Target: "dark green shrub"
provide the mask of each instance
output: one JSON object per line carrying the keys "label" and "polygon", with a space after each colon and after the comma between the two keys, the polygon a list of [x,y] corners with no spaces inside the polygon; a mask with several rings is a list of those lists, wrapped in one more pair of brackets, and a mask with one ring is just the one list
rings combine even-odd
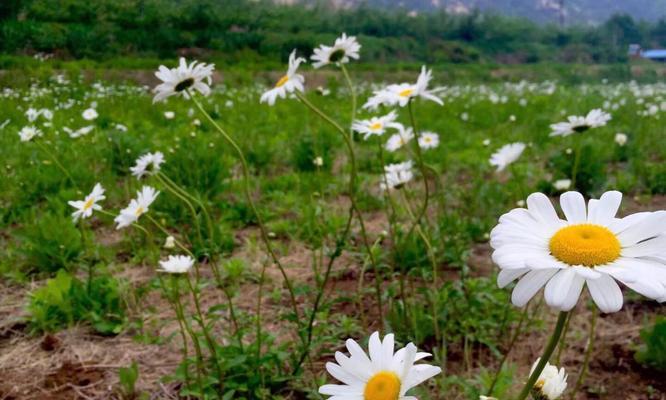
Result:
{"label": "dark green shrub", "polygon": [[653,326],[644,328],[641,332],[641,338],[643,343],[635,355],[636,360],[640,363],[650,367],[662,371],[666,371],[666,318],[660,317],[655,322]]}

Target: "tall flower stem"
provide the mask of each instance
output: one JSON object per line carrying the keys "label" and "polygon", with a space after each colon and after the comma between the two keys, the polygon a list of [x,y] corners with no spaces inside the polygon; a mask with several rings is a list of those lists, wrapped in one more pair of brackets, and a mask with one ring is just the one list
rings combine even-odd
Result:
{"label": "tall flower stem", "polygon": [[564,311],[561,311],[558,316],[557,322],[553,332],[534,371],[531,373],[529,378],[516,400],[522,400],[526,399],[549,360],[557,345],[563,330],[565,322],[569,313]]}
{"label": "tall flower stem", "polygon": [[357,101],[357,94],[347,69],[343,63],[339,63],[340,67],[342,71],[351,94],[352,99],[352,103],[351,124],[356,119]]}
{"label": "tall flower stem", "polygon": [[568,316],[563,331],[559,344],[555,363],[556,365],[560,365],[560,361],[562,353],[566,347],[566,343],[568,332],[569,326],[574,313],[574,311],[571,311]]}
{"label": "tall flower stem", "polygon": [[68,170],[63,166],[55,155],[45,146],[38,140],[33,141],[36,143],[38,147],[50,157],[56,165],[65,175],[70,181],[73,185],[77,185]]}
{"label": "tall flower stem", "polygon": [[357,170],[356,159],[351,136],[341,126],[313,104],[301,93],[296,92],[296,96],[303,104],[328,123],[340,132],[345,142],[349,155],[351,168],[349,188],[349,195],[351,204],[351,208],[355,211],[360,225],[361,235],[365,248],[368,253],[375,272],[375,287],[377,299],[377,304],[381,326],[384,327],[385,323],[383,315],[383,305],[381,289],[381,278],[379,268],[373,252],[370,245],[365,227],[365,223],[361,212],[356,202],[357,178]]}
{"label": "tall flower stem", "polygon": [[[84,220],[82,218],[79,223],[79,225],[81,236],[82,245],[85,253],[88,243],[87,236],[85,232]],[[92,263],[90,263],[87,270],[88,274],[87,275],[87,293],[90,297],[92,287],[93,273],[93,267]]]}
{"label": "tall flower stem", "polygon": [[411,235],[417,224],[420,224],[427,212],[429,203],[430,192],[427,175],[427,169],[424,161],[422,152],[418,140],[420,136],[414,115],[411,99],[408,103],[408,108],[411,124],[415,135],[414,146],[418,166],[423,178],[424,186],[424,200],[421,208],[417,216],[414,220],[414,223],[408,232],[407,236]]}
{"label": "tall flower stem", "polygon": [[203,238],[201,232],[201,228],[198,217],[197,213],[192,204],[188,199],[175,189],[163,179],[161,177],[159,174],[154,175],[160,183],[170,192],[175,196],[185,203],[188,207],[191,213],[195,223],[195,227],[199,241],[203,245],[204,243]]}
{"label": "tall flower stem", "polygon": [[588,368],[591,355],[593,351],[595,338],[595,331],[596,323],[598,315],[598,309],[593,305],[592,316],[590,322],[589,334],[587,348],[586,350],[582,367],[570,397],[573,400],[575,399],[576,394],[580,388],[586,376]]}
{"label": "tall flower stem", "polygon": [[234,140],[204,109],[199,101],[188,93],[196,106],[205,118],[218,130],[225,140],[234,150],[237,154],[237,156],[241,163],[242,167],[244,182],[243,188],[246,199],[256,218],[260,231],[261,237],[271,258],[280,271],[288,291],[297,326],[300,328],[300,314],[298,310],[298,305],[292,284],[284,268],[276,254],[269,239],[267,230],[265,226],[262,218],[252,198],[249,167],[243,152],[239,146]]}
{"label": "tall flower stem", "polygon": [[529,306],[525,306],[525,308],[520,318],[518,325],[515,330],[508,347],[503,356],[498,367],[490,386],[488,390],[487,396],[491,397],[501,374],[502,369],[510,354],[513,349],[516,342],[522,332],[524,322],[528,313]]}
{"label": "tall flower stem", "polygon": [[582,133],[576,133],[577,136],[575,140],[575,152],[571,175],[571,186],[572,190],[576,190],[577,177],[579,170],[581,156],[582,146]]}

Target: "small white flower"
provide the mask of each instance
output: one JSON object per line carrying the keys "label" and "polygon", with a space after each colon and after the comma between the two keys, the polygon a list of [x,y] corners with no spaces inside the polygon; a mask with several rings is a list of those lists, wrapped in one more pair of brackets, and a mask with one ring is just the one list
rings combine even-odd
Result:
{"label": "small white flower", "polygon": [[482,143],[485,146],[489,146],[491,142],[491,140],[489,139],[484,139]]}
{"label": "small white flower", "polygon": [[94,129],[94,125],[90,125],[81,128],[75,131],[71,129],[68,127],[63,127],[63,131],[64,131],[72,138],[78,138],[82,136],[84,136],[88,134]]}
{"label": "small white flower", "polygon": [[208,96],[211,91],[210,86],[212,82],[212,76],[214,69],[214,64],[199,63],[196,60],[189,64],[181,56],[178,67],[170,69],[162,64],[154,75],[163,82],[157,86],[153,90],[156,94],[153,99],[153,103],[162,101],[169,97],[180,94],[187,99],[189,96],[188,92],[196,90],[204,96]]}
{"label": "small white flower", "polygon": [[509,165],[516,161],[521,155],[527,146],[523,142],[518,142],[505,145],[492,155],[490,159],[490,164],[497,167],[497,172],[501,172]]}
{"label": "small white flower", "polygon": [[418,138],[418,142],[420,147],[425,150],[434,148],[438,147],[439,143],[439,137],[437,133],[429,132],[422,132]]}
{"label": "small white flower", "polygon": [[383,190],[400,188],[405,184],[413,179],[413,164],[412,160],[401,163],[388,165],[384,167],[385,172],[380,185],[381,189]]}
{"label": "small white flower", "polygon": [[173,119],[175,116],[175,112],[171,111],[165,111],[164,113],[164,117],[169,120]]}
{"label": "small white flower", "polygon": [[600,109],[593,109],[585,116],[569,116],[567,121],[550,125],[551,131],[550,136],[561,136],[565,137],[575,133],[581,133],[593,128],[604,126],[611,119],[611,115]]}
{"label": "small white flower", "polygon": [[132,175],[139,179],[140,179],[146,175],[153,175],[159,172],[161,167],[161,164],[164,163],[164,157],[163,153],[159,152],[153,153],[148,153],[141,156],[137,159],[134,166],[130,168]]}
{"label": "small white flower", "polygon": [[553,183],[553,187],[557,190],[560,191],[564,191],[570,189],[572,182],[570,179],[559,179],[561,180],[557,180]]}
{"label": "small white flower", "polygon": [[323,166],[323,158],[319,156],[313,160],[313,164],[316,166],[320,167]]}
{"label": "small white flower", "polygon": [[390,85],[384,89],[376,91],[373,94],[364,105],[363,108],[374,110],[380,105],[393,106],[397,105],[403,107],[407,105],[410,100],[418,97],[436,102],[438,104],[443,105],[443,101],[438,97],[428,90],[428,85],[432,77],[432,72],[423,66],[420,74],[415,84],[407,83],[396,84]]}
{"label": "small white flower", "polygon": [[128,129],[125,125],[119,124],[115,124],[115,129],[121,132],[127,132],[128,130]]}
{"label": "small white flower", "polygon": [[622,133],[617,133],[614,138],[615,142],[620,146],[625,146],[628,140],[628,136],[626,134]]}
{"label": "small white flower", "polygon": [[85,120],[90,121],[91,121],[97,118],[99,116],[98,115],[97,111],[93,108],[89,108],[85,110],[84,110],[82,114],[82,116]]}
{"label": "small white flower", "polygon": [[31,107],[25,112],[26,117],[30,123],[36,121],[40,114],[40,112],[36,109]]}
{"label": "small white flower", "polygon": [[400,129],[395,122],[397,115],[394,110],[388,114],[380,117],[373,117],[368,120],[358,120],[353,122],[352,127],[353,130],[364,135],[363,139],[367,141],[371,135],[383,135],[387,128],[393,128]]}
{"label": "small white flower", "polygon": [[[532,390],[547,400],[554,400],[560,397],[566,389],[568,376],[565,372],[564,368],[559,369],[555,366],[547,362]],[[530,374],[534,371],[541,358],[536,360],[531,369]]]}
{"label": "small white flower", "polygon": [[402,147],[411,141],[414,137],[413,130],[410,128],[405,128],[400,124],[398,133],[396,133],[389,137],[385,146],[386,150],[390,152],[394,152]]}
{"label": "small white flower", "polygon": [[300,64],[306,61],[303,57],[296,57],[296,50],[293,50],[289,58],[289,64],[287,73],[279,79],[273,88],[262,94],[260,101],[262,103],[266,102],[270,106],[274,105],[277,97],[284,99],[288,93],[292,93],[296,91],[304,92],[304,77],[296,72]]}
{"label": "small white flower", "polygon": [[466,112],[464,112],[460,114],[460,117],[462,121],[468,121],[469,119],[469,114]]}
{"label": "small white flower", "polygon": [[168,236],[165,241],[164,245],[162,246],[166,249],[171,249],[175,248],[175,238],[172,236]]}
{"label": "small white flower", "polygon": [[523,199],[516,201],[516,205],[519,207],[525,207],[526,203],[525,200],[521,200]]}
{"label": "small white flower", "polygon": [[34,138],[40,136],[42,136],[42,131],[37,128],[33,126],[27,126],[22,128],[19,132],[20,139],[22,142],[26,142],[30,141]]}
{"label": "small white flower", "polygon": [[116,229],[121,229],[131,225],[139,219],[141,215],[142,215],[149,211],[149,207],[155,200],[160,193],[153,188],[148,186],[143,186],[142,190],[137,192],[137,198],[131,200],[129,206],[121,210],[119,215],[113,220],[118,224]]}
{"label": "small white flower", "polygon": [[337,38],[333,46],[320,45],[319,48],[314,49],[314,53],[311,57],[313,68],[319,68],[329,64],[337,64],[348,63],[352,59],[358,60],[361,46],[353,35],[348,37],[344,32],[341,37]]}
{"label": "small white flower", "polygon": [[88,218],[93,215],[93,210],[101,210],[102,208],[97,202],[107,199],[104,195],[105,190],[100,183],[97,183],[90,194],[83,200],[73,201],[68,201],[68,204],[77,209],[72,214],[73,221],[76,222],[81,218]]}
{"label": "small white flower", "polygon": [[194,260],[192,257],[183,255],[170,255],[166,261],[160,261],[159,263],[161,267],[158,271],[163,272],[175,274],[180,274],[187,273],[191,269],[194,264]]}
{"label": "small white flower", "polygon": [[53,113],[51,110],[44,108],[40,110],[40,113],[43,118],[49,121],[51,121],[53,118]]}

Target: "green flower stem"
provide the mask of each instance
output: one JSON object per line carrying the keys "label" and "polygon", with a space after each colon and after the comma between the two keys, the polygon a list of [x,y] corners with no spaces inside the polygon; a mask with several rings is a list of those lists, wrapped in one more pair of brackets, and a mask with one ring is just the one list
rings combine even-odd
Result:
{"label": "green flower stem", "polygon": [[[81,237],[82,245],[85,253],[88,242],[86,232],[85,234],[84,220],[82,217],[79,222],[79,226]],[[87,269],[88,274],[87,275],[87,293],[90,297],[92,287],[93,273],[93,266],[90,262]]]}
{"label": "green flower stem", "polygon": [[197,236],[201,244],[204,245],[203,237],[201,233],[201,226],[200,226],[197,213],[193,206],[191,202],[177,190],[172,187],[167,181],[162,178],[160,174],[154,175],[159,182],[170,192],[175,196],[185,203],[188,207],[192,215],[195,224],[195,228],[197,232]]}
{"label": "green flower stem", "polygon": [[505,352],[498,367],[487,393],[487,397],[491,397],[501,374],[502,369],[510,354],[513,349],[516,342],[523,330],[523,324],[528,314],[529,307],[526,305],[520,318],[518,325],[515,330],[510,341],[508,349]]}
{"label": "green flower stem", "polygon": [[50,151],[48,149],[45,145],[38,140],[35,140],[34,143],[53,160],[57,167],[61,170],[74,186],[76,186],[76,184],[74,180],[68,170],[63,166],[55,155]]}
{"label": "green flower stem", "polygon": [[266,264],[264,263],[261,271],[257,296],[256,315],[256,327],[255,325],[256,333],[257,348],[256,351],[256,360],[257,364],[256,367],[259,372],[261,381],[263,386],[264,379],[263,376],[263,369],[261,365],[262,337],[262,298],[264,281],[265,281]]}
{"label": "green flower stem", "polygon": [[262,218],[252,198],[250,186],[250,177],[249,168],[243,152],[236,142],[232,138],[204,109],[200,102],[188,92],[191,99],[199,110],[210,123],[218,130],[225,140],[234,150],[237,154],[238,158],[241,162],[244,180],[244,190],[245,196],[257,220],[262,239],[270,256],[280,271],[290,296],[291,304],[295,317],[296,324],[300,329],[300,314],[298,310],[298,305],[292,284],[284,268],[276,254],[269,239],[267,230],[265,226]]}
{"label": "green flower stem", "polygon": [[368,239],[364,221],[362,214],[356,202],[357,178],[357,167],[355,154],[351,137],[341,126],[313,104],[301,93],[295,92],[296,96],[302,103],[325,121],[331,125],[340,132],[345,142],[349,154],[350,160],[351,170],[349,187],[351,207],[355,212],[358,218],[364,245],[368,253],[375,272],[375,286],[377,301],[378,312],[382,328],[386,327],[383,312],[383,305],[381,289],[381,277],[378,265]]}
{"label": "green flower stem", "polygon": [[[171,236],[170,232],[157,221],[154,218],[147,214],[144,214],[148,220],[152,223],[164,234],[168,236]],[[183,244],[181,242],[174,238],[174,243],[182,250],[190,256],[190,257],[195,258],[194,254]]]}
{"label": "green flower stem", "polygon": [[537,365],[516,400],[522,400],[526,399],[539,377],[557,346],[558,342],[563,330],[565,322],[570,312],[560,311],[555,328]]}
{"label": "green flower stem", "polygon": [[[149,237],[153,238],[149,231],[140,225],[136,223],[132,223],[132,226],[140,230]],[[117,215],[102,209],[98,210],[95,211],[98,212],[102,214],[113,218],[117,217]]]}
{"label": "green flower stem", "polygon": [[349,74],[347,69],[343,63],[339,63],[339,64],[344,76],[352,97],[352,109],[350,126],[354,121],[356,117],[357,105],[357,96],[355,88],[352,82]]}
{"label": "green flower stem", "polygon": [[415,138],[414,141],[414,147],[418,166],[423,178],[424,186],[424,199],[423,204],[418,214],[417,218],[415,218],[414,223],[408,232],[407,236],[410,236],[418,223],[419,225],[427,213],[429,202],[430,192],[427,175],[427,168],[423,159],[423,155],[418,141],[420,134],[417,127],[412,105],[411,99],[408,103],[408,109],[411,123],[414,133]]}
{"label": "green flower stem", "polygon": [[[190,385],[188,360],[189,358],[189,353],[187,341],[187,333],[183,324],[183,322],[179,317],[178,309],[176,304],[174,300],[167,290],[163,279],[160,273],[157,276],[160,282],[160,286],[164,291],[166,298],[169,303],[176,311],[178,324],[180,329],[181,339],[183,342],[183,361],[185,364],[184,375],[185,373],[185,381],[186,387]],[[200,381],[200,375],[199,377],[199,383]]]}
{"label": "green flower stem", "polygon": [[210,334],[209,329],[201,309],[198,293],[198,288],[195,288],[187,275],[185,277],[189,289],[192,295],[198,319],[198,322],[202,330],[211,355],[213,356],[214,362],[218,376],[218,389],[219,387],[218,397],[224,392],[223,387],[224,379],[224,375],[220,366],[220,363],[217,352],[217,347]]}
{"label": "green flower stem", "polygon": [[573,400],[575,399],[576,394],[582,385],[585,379],[588,369],[590,358],[593,351],[595,338],[595,331],[596,323],[598,315],[598,310],[596,306],[593,306],[592,315],[589,331],[587,348],[586,350],[582,367],[570,397]]}
{"label": "green flower stem", "polygon": [[574,162],[572,167],[571,178],[571,189],[576,191],[577,175],[578,175],[581,156],[582,144],[583,136],[582,138],[582,133],[576,133],[577,137],[575,139],[575,149]]}
{"label": "green flower stem", "polygon": [[556,357],[555,362],[556,365],[560,365],[560,361],[562,353],[566,347],[566,342],[568,334],[568,331],[571,319],[575,311],[571,311],[565,323],[564,329],[559,343],[558,350]]}

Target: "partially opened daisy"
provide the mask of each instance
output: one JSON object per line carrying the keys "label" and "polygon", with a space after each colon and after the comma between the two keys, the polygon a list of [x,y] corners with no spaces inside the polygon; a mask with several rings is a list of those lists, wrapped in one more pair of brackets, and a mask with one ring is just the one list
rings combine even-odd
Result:
{"label": "partially opened daisy", "polygon": [[384,134],[387,128],[394,128],[399,129],[395,122],[397,115],[395,111],[391,111],[390,113],[379,117],[373,117],[367,120],[358,120],[353,122],[352,127],[353,130],[364,135],[362,139],[368,140],[370,136],[375,135],[379,136]]}
{"label": "partially opened daisy", "polygon": [[144,214],[149,211],[149,207],[155,200],[160,193],[153,188],[148,186],[143,186],[142,190],[137,192],[137,198],[131,200],[130,204],[125,209],[121,210],[118,216],[113,220],[118,224],[116,229],[121,229],[131,225],[139,219]]}
{"label": "partially opened daisy", "polygon": [[331,64],[337,64],[348,63],[352,59],[359,60],[359,53],[361,46],[353,35],[348,37],[344,32],[341,37],[337,38],[333,46],[320,45],[319,48],[314,49],[314,53],[311,57],[313,68],[319,68]]}
{"label": "partially opened daisy", "polygon": [[154,88],[155,95],[153,99],[153,103],[165,100],[167,98],[179,94],[187,98],[189,97],[188,91],[190,92],[195,90],[205,96],[209,95],[211,90],[212,76],[214,69],[214,64],[198,63],[196,60],[189,64],[186,62],[185,58],[180,58],[178,67],[169,69],[162,64],[154,75],[163,82]]}
{"label": "partially opened daisy", "polygon": [[[551,400],[556,400],[563,394],[566,389],[568,376],[563,368],[558,369],[557,367],[547,362],[545,366],[532,389],[533,397],[536,399]],[[532,366],[530,374],[534,372],[540,360],[539,357]]]}
{"label": "partially opened daisy", "polygon": [[289,64],[287,73],[277,81],[274,87],[262,94],[260,100],[261,104],[265,102],[272,106],[278,97],[285,99],[287,93],[292,93],[296,91],[304,92],[304,77],[296,72],[300,64],[306,61],[303,57],[296,57],[296,50],[293,50],[289,58]]}
{"label": "partially opened daisy", "polygon": [[398,105],[402,107],[406,106],[410,100],[419,97],[424,99],[433,101],[443,106],[443,101],[438,97],[428,90],[428,85],[432,77],[432,71],[423,66],[416,83],[403,83],[390,85],[384,89],[376,91],[373,94],[364,105],[363,108],[371,109],[375,109],[380,105],[394,106]]}
{"label": "partially opened daisy", "polygon": [[385,172],[380,186],[382,190],[395,189],[402,187],[405,184],[413,179],[413,163],[412,160],[401,163],[386,165],[384,168]]}
{"label": "partially opened daisy", "polygon": [[92,216],[94,210],[100,210],[102,209],[101,205],[97,204],[98,202],[107,199],[104,195],[105,190],[100,183],[97,183],[90,194],[83,200],[73,201],[68,201],[68,204],[77,209],[72,214],[73,221],[76,222],[82,218],[88,218]]}
{"label": "partially opened daisy", "polygon": [[615,218],[623,195],[615,190],[603,194],[600,199],[590,199],[587,205],[579,192],[567,192],[561,195],[560,204],[566,219],[561,219],[546,195],[537,192],[527,198],[527,209],[517,208],[503,215],[491,233],[491,246],[495,249],[492,256],[493,260],[501,269],[498,278],[498,285],[503,288],[516,279],[520,278],[512,294],[512,302],[521,308],[545,285],[544,297],[548,305],[561,311],[569,311],[575,306],[583,288],[586,284],[592,298],[601,311],[608,313],[620,310],[623,303],[623,295],[616,281],[651,299],[666,302],[666,211],[636,213],[622,218]]}
{"label": "partially opened daisy", "polygon": [[568,136],[574,133],[581,133],[590,129],[600,127],[606,125],[611,118],[611,115],[600,109],[593,109],[585,116],[569,116],[567,121],[550,125],[551,131],[550,136]]}
{"label": "partially opened daisy", "polygon": [[42,136],[42,131],[39,129],[33,126],[24,126],[19,132],[20,140],[23,142],[31,141],[33,138],[37,137]]}
{"label": "partially opened daisy", "polygon": [[439,134],[432,132],[423,132],[419,135],[418,142],[419,146],[424,150],[431,149],[438,147],[439,143]]}
{"label": "partially opened daisy", "polygon": [[414,138],[414,134],[412,128],[406,128],[401,125],[397,126],[398,132],[389,137],[385,146],[386,150],[390,152],[394,152],[404,146],[408,143]]}
{"label": "partially opened daisy", "polygon": [[508,166],[517,160],[522,154],[526,147],[525,143],[517,142],[515,143],[507,144],[502,147],[491,156],[489,163],[497,168],[497,172],[501,172]]}
{"label": "partially opened daisy", "polygon": [[414,363],[431,355],[427,353],[417,352],[416,346],[410,342],[406,347],[394,352],[394,335],[387,334],[382,342],[377,331],[370,336],[368,348],[369,358],[357,342],[351,339],[345,341],[349,356],[337,351],[335,357],[337,363],[327,362],[326,367],[327,371],[342,384],[327,384],[319,387],[319,393],[331,396],[329,400],[416,400],[416,397],[405,395],[409,390],[441,372],[441,368],[425,364]]}
{"label": "partially opened daisy", "polygon": [[192,257],[184,255],[170,255],[166,261],[159,261],[161,268],[157,271],[164,272],[174,274],[180,274],[187,273],[191,269],[194,264],[194,260]]}
{"label": "partially opened daisy", "polygon": [[147,175],[153,175],[159,172],[161,167],[161,164],[164,163],[164,157],[163,153],[159,152],[153,153],[148,153],[141,156],[137,159],[134,166],[130,168],[131,174],[139,179]]}

